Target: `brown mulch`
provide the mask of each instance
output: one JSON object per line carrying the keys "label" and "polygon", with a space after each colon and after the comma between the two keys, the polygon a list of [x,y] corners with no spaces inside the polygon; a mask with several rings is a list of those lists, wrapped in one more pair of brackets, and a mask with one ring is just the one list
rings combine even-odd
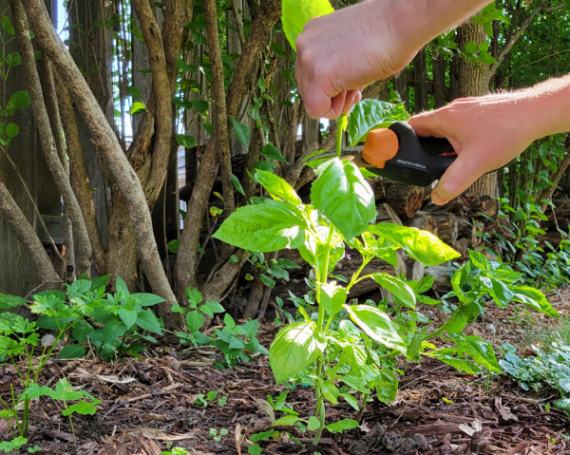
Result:
{"label": "brown mulch", "polygon": [[[115,455],[140,454],[157,455],[168,447],[184,447],[194,454],[247,454],[250,434],[270,429],[274,413],[265,401],[266,397],[281,392],[283,388],[275,386],[266,359],[259,358],[252,364],[224,370],[214,368],[214,354],[204,349],[181,352],[165,347],[140,360],[128,359],[113,363],[84,360],[51,362],[43,381],[52,384],[65,375],[75,386],[82,387],[104,402],[95,416],[74,418],[74,433],[67,419],[61,417],[54,404],[46,400],[34,406],[30,442],[39,446],[45,454]],[[361,418],[361,428],[341,435],[325,434],[319,447],[312,446],[308,436],[300,434],[285,435],[279,440],[264,444],[264,453],[271,454],[446,454],[492,454],[527,455],[570,454],[569,424],[564,415],[545,406],[552,397],[538,397],[525,394],[508,378],[469,377],[436,362],[425,361],[420,365],[411,365],[402,379],[397,401],[390,407],[373,402],[360,417],[347,406],[329,407],[330,420],[346,417]],[[500,311],[490,308],[484,320],[476,324],[473,331],[493,340],[497,345],[506,340],[523,347],[530,338],[529,332],[552,327],[555,321],[532,317],[517,310]],[[303,415],[309,415],[314,404],[309,390],[300,388],[289,393],[289,403]],[[551,300],[563,314],[570,315],[570,288],[551,295]],[[195,403],[197,396],[215,390],[219,397],[227,397],[227,403],[212,402],[205,408]],[[0,386],[15,381],[8,366],[0,370]],[[209,433],[211,429],[226,428],[230,433],[217,443]],[[4,429],[0,419],[0,441]]]}

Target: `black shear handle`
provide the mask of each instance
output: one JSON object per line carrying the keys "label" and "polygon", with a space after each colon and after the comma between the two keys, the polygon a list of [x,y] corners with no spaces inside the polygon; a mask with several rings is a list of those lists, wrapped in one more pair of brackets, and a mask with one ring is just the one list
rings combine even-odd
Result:
{"label": "black shear handle", "polygon": [[434,179],[439,179],[456,159],[457,155],[454,148],[450,142],[446,138],[426,137],[419,137],[424,152],[430,155],[429,159],[427,162],[430,173]]}

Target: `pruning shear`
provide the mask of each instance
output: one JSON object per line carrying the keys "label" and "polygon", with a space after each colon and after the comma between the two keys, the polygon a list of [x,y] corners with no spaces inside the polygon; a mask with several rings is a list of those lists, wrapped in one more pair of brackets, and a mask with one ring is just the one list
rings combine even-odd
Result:
{"label": "pruning shear", "polygon": [[356,162],[371,172],[392,181],[418,186],[428,186],[440,178],[458,156],[448,139],[431,137],[418,137],[410,125],[404,122],[398,122],[387,128],[373,130],[368,134],[364,145],[351,148],[343,148],[343,155],[354,156]]}

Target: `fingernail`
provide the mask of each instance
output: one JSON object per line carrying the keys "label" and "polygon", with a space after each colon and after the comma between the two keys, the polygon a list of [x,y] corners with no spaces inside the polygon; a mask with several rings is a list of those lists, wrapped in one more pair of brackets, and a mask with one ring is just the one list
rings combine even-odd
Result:
{"label": "fingernail", "polygon": [[440,206],[445,205],[449,202],[449,199],[446,199],[440,196],[438,193],[434,192],[433,191],[431,198],[433,204],[438,205]]}

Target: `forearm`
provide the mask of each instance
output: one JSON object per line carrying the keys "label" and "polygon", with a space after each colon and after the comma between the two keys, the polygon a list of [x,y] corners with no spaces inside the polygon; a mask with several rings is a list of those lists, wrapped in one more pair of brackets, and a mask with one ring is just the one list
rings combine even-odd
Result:
{"label": "forearm", "polygon": [[523,97],[528,125],[534,132],[536,139],[547,136],[560,133],[570,132],[570,75],[559,78],[554,78],[530,88],[523,90],[518,93]]}
{"label": "forearm", "polygon": [[400,40],[407,45],[413,46],[418,51],[433,39],[465,21],[493,0],[371,0],[377,2],[391,2],[392,19],[390,23],[397,32]]}

